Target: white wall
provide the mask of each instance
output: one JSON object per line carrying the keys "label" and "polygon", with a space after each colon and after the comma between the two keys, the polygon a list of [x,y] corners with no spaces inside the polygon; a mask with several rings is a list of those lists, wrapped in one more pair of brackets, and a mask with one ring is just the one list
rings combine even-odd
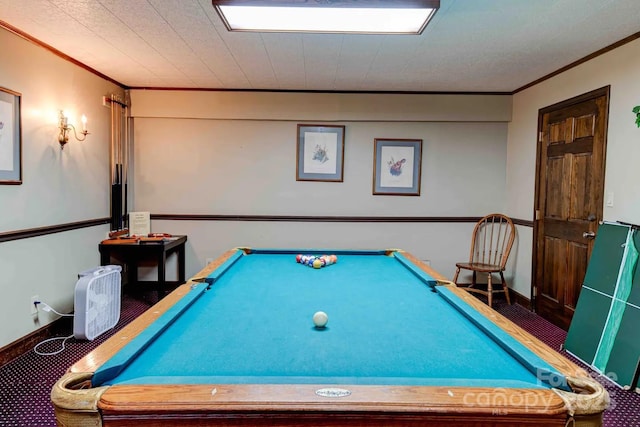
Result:
{"label": "white wall", "polygon": [[[109,134],[110,110],[102,106],[102,96],[112,93],[123,93],[121,88],[1,28],[0,41],[4,58],[0,62],[0,86],[22,93],[22,185],[0,185],[0,233],[109,217]],[[52,313],[43,313],[34,318],[30,313],[30,297],[36,294],[59,311],[70,312],[73,308],[73,291],[78,272],[99,265],[98,244],[108,230],[108,224],[33,238],[0,243],[0,309],[4,320],[0,329],[0,348],[54,320]],[[57,122],[59,109],[67,110],[72,124],[77,124],[82,113],[88,117],[88,128],[91,133],[83,143],[72,139],[62,151],[57,141]]]}
{"label": "white wall", "polygon": [[[134,209],[159,214],[350,216],[479,216],[504,209],[506,153],[506,124],[510,117],[510,97],[483,95],[388,95],[147,91],[131,90],[135,132]],[[455,263],[467,257],[472,224],[448,223],[321,223],[154,221],[153,231],[187,234],[187,274],[195,274],[207,260],[234,246],[272,247],[361,248],[399,247],[427,260],[444,275],[452,277]],[[421,196],[372,196],[373,150],[375,138],[414,138],[423,140]],[[344,182],[296,182],[296,141],[297,123],[323,123],[345,125]]]}
{"label": "white wall", "polygon": [[[512,120],[508,127],[506,211],[511,216],[524,219],[533,219],[535,180],[537,119],[539,109],[611,84],[606,160],[605,193],[614,193],[614,207],[603,207],[604,219],[612,221],[620,220],[640,224],[640,168],[635,164],[640,156],[640,130],[634,125],[635,117],[630,110],[640,102],[640,40],[636,40],[514,95]],[[518,256],[518,275],[514,284],[516,290],[527,296],[531,283],[531,245],[527,250],[521,246]],[[527,241],[532,243],[532,228],[518,227],[521,238],[526,234]]]}

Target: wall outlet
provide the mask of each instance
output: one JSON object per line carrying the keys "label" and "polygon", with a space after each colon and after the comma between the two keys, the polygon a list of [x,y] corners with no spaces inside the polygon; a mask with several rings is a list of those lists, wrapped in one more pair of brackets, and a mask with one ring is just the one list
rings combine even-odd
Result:
{"label": "wall outlet", "polygon": [[30,298],[30,311],[31,315],[36,315],[38,312],[38,308],[35,303],[36,301],[40,301],[40,299],[38,295],[35,295]]}

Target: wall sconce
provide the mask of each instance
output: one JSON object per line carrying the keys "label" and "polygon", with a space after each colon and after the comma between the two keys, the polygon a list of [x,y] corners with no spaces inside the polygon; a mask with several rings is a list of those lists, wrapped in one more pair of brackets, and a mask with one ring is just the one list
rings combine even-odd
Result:
{"label": "wall sconce", "polygon": [[82,130],[80,133],[83,138],[79,138],[75,127],[68,123],[68,118],[64,114],[64,112],[60,109],[59,122],[60,133],[58,136],[58,140],[61,146],[61,149],[63,149],[65,144],[69,141],[70,130],[73,130],[73,134],[77,141],[84,141],[89,133],[86,127],[87,118],[83,114],[82,119]]}

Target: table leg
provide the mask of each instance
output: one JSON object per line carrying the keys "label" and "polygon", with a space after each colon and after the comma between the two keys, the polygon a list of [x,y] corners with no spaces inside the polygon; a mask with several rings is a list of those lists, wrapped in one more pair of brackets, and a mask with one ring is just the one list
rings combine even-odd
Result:
{"label": "table leg", "polygon": [[179,284],[183,284],[186,280],[185,265],[185,245],[181,245],[178,250],[178,278]]}
{"label": "table leg", "polygon": [[110,253],[105,251],[101,251],[103,252],[100,252],[100,265],[103,266],[109,265],[111,260],[110,259]]}
{"label": "table leg", "polygon": [[166,276],[166,252],[163,250],[159,257],[158,262],[158,279],[157,298],[159,302],[167,293]]}

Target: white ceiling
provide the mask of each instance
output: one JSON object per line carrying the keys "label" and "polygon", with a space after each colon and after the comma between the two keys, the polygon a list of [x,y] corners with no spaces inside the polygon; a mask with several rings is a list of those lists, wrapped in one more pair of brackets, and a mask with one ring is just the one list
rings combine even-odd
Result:
{"label": "white ceiling", "polygon": [[330,91],[510,92],[640,31],[640,0],[441,0],[441,7],[421,36],[257,33],[228,32],[208,0],[0,0],[0,20],[128,87]]}

